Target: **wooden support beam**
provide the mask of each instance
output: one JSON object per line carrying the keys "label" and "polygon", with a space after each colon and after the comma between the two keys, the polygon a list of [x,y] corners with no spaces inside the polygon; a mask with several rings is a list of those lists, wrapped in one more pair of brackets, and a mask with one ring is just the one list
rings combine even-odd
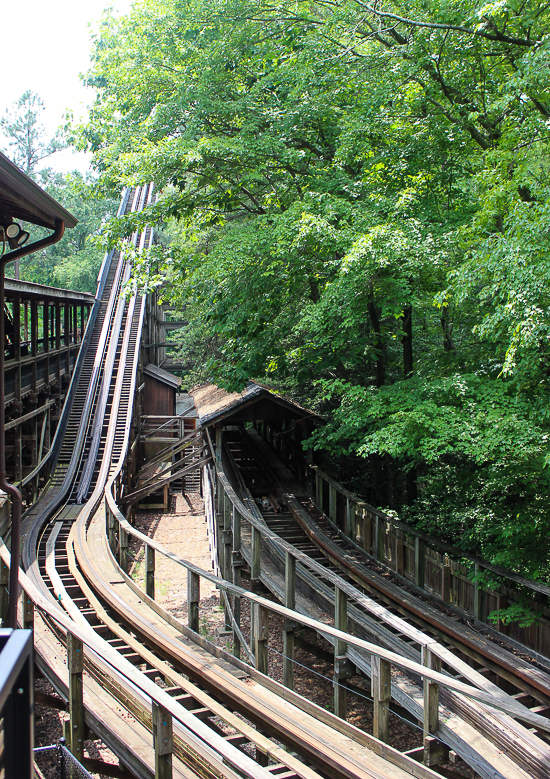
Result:
{"label": "wooden support beam", "polygon": [[485,590],[480,586],[479,579],[481,568],[479,564],[475,562],[474,577],[474,596],[473,613],[475,618],[481,622],[485,621]]}
{"label": "wooden support beam", "polygon": [[[224,554],[223,558],[224,562],[223,577],[225,580],[230,581],[232,576],[232,504],[228,496],[224,494],[223,507],[223,528],[222,539],[224,547]],[[229,595],[227,600],[223,600],[225,620],[225,631],[232,631]]]}
{"label": "wooden support beam", "polygon": [[337,491],[334,485],[329,482],[329,517],[336,525],[337,521]]}
{"label": "wooden support beam", "polygon": [[153,601],[155,597],[155,549],[147,544],[145,549],[146,575],[146,593]]}
{"label": "wooden support beam", "polygon": [[376,550],[375,555],[376,559],[383,562],[385,558],[385,543],[386,523],[384,518],[377,515],[376,520],[375,532],[376,536],[375,547]]}
{"label": "wooden support beam", "polygon": [[[241,582],[242,551],[241,548],[241,515],[232,503],[232,527],[233,531],[232,536],[233,541],[232,556],[232,580],[235,585],[240,586]],[[241,597],[237,595],[233,595],[233,617],[238,628],[240,628],[241,620]],[[236,630],[234,631],[233,640],[233,653],[235,657],[240,658],[241,648],[241,642]]]}
{"label": "wooden support beam", "polygon": [[[424,750],[423,762],[428,766],[434,766],[446,759],[449,750],[434,737],[439,727],[439,684],[424,678],[423,686],[424,704],[423,720]],[[441,660],[430,650],[429,646],[421,646],[421,661],[423,665],[437,672],[441,672]]]}
{"label": "wooden support beam", "polygon": [[0,618],[2,627],[6,627],[8,619],[9,591],[9,569],[3,560],[0,559]]}
{"label": "wooden support beam", "polygon": [[321,475],[317,469],[316,474],[316,479],[315,502],[317,507],[322,513],[323,509],[323,481]]}
{"label": "wooden support beam", "polygon": [[119,564],[123,571],[127,573],[128,571],[128,557],[127,553],[128,545],[128,536],[127,531],[119,525]]}
{"label": "wooden support beam", "polygon": [[[283,633],[283,682],[286,687],[293,689],[294,676],[293,672],[294,668],[295,622],[285,619]],[[296,558],[288,551],[286,551],[285,564],[285,607],[290,609],[295,610],[296,579]]]}
{"label": "wooden support beam", "polygon": [[395,565],[397,574],[403,576],[404,574],[405,565],[404,548],[403,531],[397,528],[396,533],[396,556]]}
{"label": "wooden support beam", "polygon": [[260,585],[261,548],[261,532],[256,527],[252,527],[252,548],[251,571],[251,575],[250,584],[252,591],[257,590]]}
{"label": "wooden support beam", "polygon": [[451,581],[451,567],[449,563],[447,558],[445,556],[444,562],[441,569],[441,596],[443,601],[450,603],[452,594]]}
{"label": "wooden support beam", "polygon": [[172,715],[165,709],[153,701],[152,706],[153,742],[155,753],[155,779],[172,779],[172,763],[173,741]]}
{"label": "wooden support beam", "polygon": [[34,630],[34,604],[30,597],[27,593],[23,591],[22,594],[22,628],[27,629]]}
{"label": "wooden support beam", "polygon": [[423,590],[425,586],[426,552],[426,542],[416,535],[415,540],[415,584]]}
{"label": "wooden support beam", "polygon": [[[334,649],[334,674],[333,678],[334,700],[334,712],[339,718],[346,719],[347,692],[346,689],[340,682],[349,676],[348,662],[346,657],[347,649],[347,644],[343,640],[338,638],[335,642]],[[335,588],[335,628],[347,633],[348,623],[348,611],[347,613],[348,599],[347,594],[339,588]]]}
{"label": "wooden support beam", "polygon": [[254,634],[254,648],[255,666],[258,671],[266,675],[268,674],[268,647],[269,625],[269,610],[265,607],[257,603],[253,603]]}
{"label": "wooden support beam", "polygon": [[188,611],[188,627],[195,632],[199,634],[199,612],[200,590],[200,575],[191,571],[187,571],[187,589]]}
{"label": "wooden support beam", "polygon": [[83,756],[84,742],[84,715],[83,692],[83,642],[67,632],[67,662],[69,674],[69,700],[70,722],[70,750],[77,760],[81,761]]}
{"label": "wooden support beam", "polygon": [[391,698],[391,666],[390,662],[372,654],[371,659],[372,689],[373,705],[373,733],[374,737],[386,743],[389,743],[389,706]]}

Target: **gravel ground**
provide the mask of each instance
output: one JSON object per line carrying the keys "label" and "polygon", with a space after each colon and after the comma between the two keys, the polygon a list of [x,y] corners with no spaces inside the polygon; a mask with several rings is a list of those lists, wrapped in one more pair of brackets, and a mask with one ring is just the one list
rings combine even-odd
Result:
{"label": "gravel ground", "polygon": [[[136,526],[175,553],[207,570],[211,570],[211,560],[202,500],[198,494],[191,494],[184,498],[180,495],[173,496],[170,514],[143,512],[136,515]],[[294,690],[328,710],[333,711],[332,662],[325,656],[333,653],[332,646],[308,629],[299,631],[299,638],[318,651],[318,658],[303,649],[295,649]],[[155,577],[159,583],[155,596],[157,601],[173,615],[186,622],[187,596],[185,569],[157,554]],[[232,641],[224,633],[224,618],[217,589],[201,579],[201,598],[199,608],[200,632],[215,644],[232,652]],[[347,692],[347,721],[372,734],[372,704],[370,700],[370,683],[368,679],[355,677],[349,680],[353,686],[364,690],[364,697]],[[281,683],[283,676],[283,619],[273,613],[270,617],[269,664],[269,675]],[[390,744],[402,752],[422,745],[421,732],[391,713],[390,718]],[[134,579],[143,583],[143,550],[136,545],[132,552],[137,557],[132,574]],[[250,633],[250,614],[248,601],[242,599],[242,632],[248,640]],[[249,582],[243,578],[242,586],[248,589]]]}

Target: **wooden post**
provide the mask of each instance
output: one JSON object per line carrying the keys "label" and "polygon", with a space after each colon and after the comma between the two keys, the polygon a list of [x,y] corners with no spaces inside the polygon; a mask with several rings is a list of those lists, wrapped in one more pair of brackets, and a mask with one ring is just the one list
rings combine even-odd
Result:
{"label": "wooden post", "polygon": [[[232,567],[233,583],[239,587],[241,584],[241,568],[242,562],[241,539],[241,516],[234,506],[232,506],[233,547],[232,556]],[[233,598],[233,615],[236,625],[240,628],[241,612],[241,597],[236,595]],[[233,644],[233,653],[235,657],[240,658],[241,643],[238,636],[234,631]]]}
{"label": "wooden post", "polygon": [[[429,766],[436,765],[445,756],[445,750],[442,744],[434,737],[439,727],[439,684],[425,678],[423,683],[424,699],[423,725],[424,741],[424,763]],[[421,661],[423,665],[437,672],[441,672],[441,660],[430,651],[429,646],[424,645],[421,649]]]}
{"label": "wooden post", "polygon": [[347,497],[346,500],[345,523],[344,530],[345,535],[351,538],[353,537],[352,532],[352,515],[353,505],[349,497]]}
{"label": "wooden post", "polygon": [[34,604],[29,595],[23,590],[22,597],[22,625],[23,629],[27,629],[34,630]]}
{"label": "wooden post", "polygon": [[[225,580],[230,581],[232,576],[232,504],[228,496],[225,494],[223,504],[223,533],[224,555],[224,569],[222,575]],[[230,617],[229,594],[227,594],[227,600],[223,600],[224,605],[225,623],[225,631],[232,631],[232,626]]]}
{"label": "wooden post", "polygon": [[146,543],[146,594],[154,600],[155,596],[155,549]]}
{"label": "wooden post", "polygon": [[127,553],[128,543],[128,536],[126,531],[122,527],[119,522],[119,564],[123,571],[127,573],[128,571],[127,565],[128,559]]}
{"label": "wooden post", "polygon": [[337,525],[337,491],[335,486],[329,482],[328,486],[329,488],[329,518]]}
{"label": "wooden post", "polygon": [[372,654],[371,659],[372,693],[373,701],[373,733],[374,737],[386,743],[389,743],[389,705],[391,698],[391,666],[390,662]]}
{"label": "wooden post", "polygon": [[252,549],[251,572],[251,576],[250,585],[253,592],[258,590],[260,583],[261,550],[261,531],[252,526]]}
{"label": "wooden post", "polygon": [[269,612],[267,608],[254,602],[253,607],[254,631],[254,646],[255,666],[258,671],[266,675],[268,674],[268,650],[269,620]]}
{"label": "wooden post", "polygon": [[315,501],[316,505],[319,511],[323,512],[323,481],[321,476],[318,470],[315,472],[316,480],[316,489],[315,496],[316,494]]}
{"label": "wooden post", "polygon": [[[334,674],[333,679],[334,701],[334,712],[339,718],[346,719],[347,689],[339,683],[349,676],[349,662],[346,656],[347,648],[346,642],[338,638],[335,642],[334,653]],[[335,588],[335,628],[347,633],[348,622],[347,607],[348,595],[339,588]]]}
{"label": "wooden post", "polygon": [[83,757],[84,739],[84,716],[83,693],[83,644],[78,638],[67,632],[67,661],[69,676],[70,733],[70,748],[73,755],[81,762]]}
{"label": "wooden post", "polygon": [[403,531],[399,529],[396,529],[396,553],[395,570],[398,575],[403,576],[404,574],[405,561],[404,558],[404,550]]}
{"label": "wooden post", "polygon": [[[293,685],[295,630],[295,622],[285,619],[283,633],[283,684],[293,690]],[[286,551],[285,564],[285,607],[290,609],[295,610],[296,577],[296,558],[288,551]]]}
{"label": "wooden post", "polygon": [[108,538],[109,546],[113,554],[115,554],[116,546],[115,521],[114,517],[108,505],[107,501],[105,501],[106,512],[107,520],[107,526]]}
{"label": "wooden post", "polygon": [[481,572],[481,569],[478,563],[475,563],[474,584],[474,606],[473,610],[475,619],[482,622],[485,621],[485,592],[479,583],[479,576]]}
{"label": "wooden post", "polygon": [[172,779],[172,763],[173,741],[172,716],[168,711],[154,701],[152,701],[153,742],[155,753],[155,779]]}
{"label": "wooden post", "polygon": [[445,556],[443,562],[441,573],[441,596],[443,601],[450,603],[451,601],[452,590],[451,585],[451,567],[448,560],[447,556]]}
{"label": "wooden post", "polygon": [[415,584],[423,590],[425,586],[426,550],[426,544],[424,540],[415,535]]}
{"label": "wooden post", "polygon": [[2,559],[0,559],[0,618],[2,627],[6,627],[8,619],[9,593],[9,569]]}
{"label": "wooden post", "polygon": [[199,612],[200,590],[200,578],[199,574],[188,570],[187,575],[187,589],[188,611],[188,627],[195,632],[199,634]]}
{"label": "wooden post", "polygon": [[375,556],[378,561],[384,561],[385,555],[385,546],[384,542],[385,540],[386,522],[384,518],[380,516],[376,516],[376,525],[375,529],[376,537],[376,551]]}

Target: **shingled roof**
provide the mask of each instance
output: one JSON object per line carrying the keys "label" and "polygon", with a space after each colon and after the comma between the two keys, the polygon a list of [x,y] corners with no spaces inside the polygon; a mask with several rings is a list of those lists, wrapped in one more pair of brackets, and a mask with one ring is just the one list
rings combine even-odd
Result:
{"label": "shingled roof", "polygon": [[189,393],[193,399],[197,410],[199,420],[201,427],[207,427],[217,422],[235,417],[234,421],[251,421],[255,419],[263,419],[289,417],[296,419],[309,419],[315,424],[324,424],[322,417],[277,393],[271,389],[256,382],[250,381],[241,393],[230,393],[216,385],[210,384],[194,388]]}

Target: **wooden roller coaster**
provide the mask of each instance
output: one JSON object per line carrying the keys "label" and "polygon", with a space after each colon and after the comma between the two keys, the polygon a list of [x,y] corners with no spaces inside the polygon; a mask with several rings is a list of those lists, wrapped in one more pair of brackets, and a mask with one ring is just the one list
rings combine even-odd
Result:
{"label": "wooden roller coaster", "polygon": [[[149,247],[153,236],[149,228],[106,256],[99,278],[97,295],[48,462],[51,475],[39,497],[23,516],[20,625],[34,628],[36,661],[70,710],[69,747],[85,765],[84,741],[89,731],[99,736],[120,759],[119,777],[216,777],[369,779],[473,775],[494,779],[550,777],[550,662],[533,665],[439,610],[379,571],[362,549],[344,537],[256,429],[230,428],[212,440],[207,429],[173,442],[162,455],[169,464],[154,483],[133,491],[124,468],[129,453],[145,296],[122,296],[135,252]],[[219,576],[180,558],[135,528],[125,517],[125,506],[152,488],[200,467],[204,494],[212,537],[218,552]],[[335,714],[293,692],[293,653],[299,624],[313,630],[334,647]],[[155,555],[164,555],[186,570],[188,587],[186,623],[163,610],[154,598]],[[199,634],[200,578],[219,587],[233,641],[233,655],[213,645]],[[345,721],[346,696],[358,693],[347,682],[352,672],[365,680],[364,693],[373,700],[374,732],[372,736]],[[390,711],[396,711],[422,729],[423,747],[404,754],[388,745]],[[284,685],[268,677],[269,613],[278,614],[284,621]],[[147,573],[144,592],[129,575],[129,538],[144,547]],[[154,197],[152,185],[126,190],[118,213],[140,211]],[[241,609],[248,599],[252,618],[249,638],[242,632]],[[269,499],[267,508],[256,499],[258,482]],[[249,570],[252,589],[242,587],[242,568]],[[0,557],[9,566],[9,551],[1,545]]]}

